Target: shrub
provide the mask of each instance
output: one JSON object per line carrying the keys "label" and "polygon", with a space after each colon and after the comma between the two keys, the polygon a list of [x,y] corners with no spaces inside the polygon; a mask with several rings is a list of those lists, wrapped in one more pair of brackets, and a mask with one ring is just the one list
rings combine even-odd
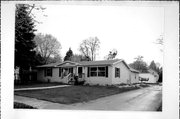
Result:
{"label": "shrub", "polygon": [[36,108],[22,103],[14,102],[14,108],[18,108],[21,109],[19,108],[24,109],[38,109]]}

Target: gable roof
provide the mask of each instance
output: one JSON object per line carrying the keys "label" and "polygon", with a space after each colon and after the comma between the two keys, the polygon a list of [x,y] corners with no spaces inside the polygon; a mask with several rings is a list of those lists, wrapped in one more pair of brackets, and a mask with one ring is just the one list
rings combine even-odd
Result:
{"label": "gable roof", "polygon": [[[60,63],[54,63],[38,66],[37,65],[38,68],[49,67],[58,67],[65,66],[63,67],[74,66],[78,65],[83,66],[88,66],[103,65],[112,65],[119,62],[123,61],[124,63],[124,61],[120,59],[115,59],[117,60],[106,60],[92,61],[85,61],[77,62],[67,61]],[[68,63],[70,64],[67,64]],[[126,63],[125,64],[126,66]]]}
{"label": "gable roof", "polygon": [[134,69],[130,67],[129,67],[131,72],[138,73],[140,73],[140,71]]}
{"label": "gable roof", "polygon": [[117,59],[115,60],[106,60],[92,61],[86,61],[78,62],[83,66],[89,66],[102,65],[112,65],[117,62],[121,61],[123,60]]}
{"label": "gable roof", "polygon": [[116,59],[114,60],[107,60],[91,61],[85,61],[77,62],[67,61],[59,63],[54,63],[38,66],[36,67],[38,68],[53,67],[67,67],[82,66],[96,66],[99,65],[97,66],[109,65],[107,66],[113,65],[120,62],[123,62],[126,67],[132,72],[137,73],[138,73],[140,72],[128,66],[124,60],[120,59]]}
{"label": "gable roof", "polygon": [[59,64],[62,64],[60,63],[49,63],[51,64],[39,65],[41,66],[36,66],[37,68],[50,67],[55,67]]}
{"label": "gable roof", "polygon": [[61,65],[66,66],[68,66],[66,63],[69,63],[69,66],[72,65],[70,66],[78,65],[80,63],[69,61],[64,61],[66,62],[56,63],[52,63],[44,65],[38,66],[37,65],[38,68],[49,67],[60,67]]}

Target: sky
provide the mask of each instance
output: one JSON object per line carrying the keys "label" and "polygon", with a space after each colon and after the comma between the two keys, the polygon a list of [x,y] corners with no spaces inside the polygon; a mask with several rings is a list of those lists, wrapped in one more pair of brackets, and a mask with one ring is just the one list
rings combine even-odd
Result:
{"label": "sky", "polygon": [[164,9],[161,7],[152,7],[114,6],[105,6],[83,5],[44,5],[45,9],[43,13],[48,17],[43,17],[42,13],[34,11],[37,20],[42,22],[42,24],[36,24],[37,33],[50,34],[54,36],[60,43],[62,47],[60,51],[63,58],[70,47],[74,54],[80,54],[79,50],[79,46],[82,41],[90,37],[97,37],[100,41],[100,48],[97,53],[96,60],[103,60],[106,55],[113,49],[117,49],[118,54],[115,58],[124,59],[128,64],[133,62],[138,55],[144,56],[143,60],[149,64],[153,60],[158,63],[163,64],[163,52],[160,51],[163,47],[154,43],[164,32]]}

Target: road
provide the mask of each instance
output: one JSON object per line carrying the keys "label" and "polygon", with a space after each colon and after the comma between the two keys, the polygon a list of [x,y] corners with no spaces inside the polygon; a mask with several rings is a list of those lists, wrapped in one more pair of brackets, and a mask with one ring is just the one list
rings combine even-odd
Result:
{"label": "road", "polygon": [[[162,87],[160,86],[151,86],[153,87],[144,88],[136,90],[126,92],[119,94],[114,95],[106,97],[100,98],[96,100],[88,101],[90,102],[78,103],[69,105],[54,103],[49,102],[35,99],[31,98],[23,97],[19,96],[15,96],[15,101],[19,101],[26,104],[29,104],[38,108],[45,109],[58,109],[83,110],[113,110],[132,111],[156,111],[159,107],[161,105],[162,99]],[[25,100],[24,102],[22,101]]]}
{"label": "road", "polygon": [[154,86],[149,88],[145,88],[138,90],[131,91],[124,93],[115,95],[103,98],[86,103],[74,104],[73,106],[75,107],[72,109],[85,109],[102,110],[122,110],[127,111],[125,110],[132,111],[156,111],[159,107],[161,103],[162,99],[162,91],[161,87],[157,86]]}

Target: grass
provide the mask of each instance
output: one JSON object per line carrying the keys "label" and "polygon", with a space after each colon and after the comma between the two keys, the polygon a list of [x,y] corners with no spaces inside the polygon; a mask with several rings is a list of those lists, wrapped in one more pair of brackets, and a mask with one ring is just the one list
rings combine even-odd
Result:
{"label": "grass", "polygon": [[64,87],[51,89],[35,90],[19,91],[15,91],[15,95],[25,96],[48,101],[65,104],[69,104],[81,102],[86,102],[90,100],[98,99],[99,98],[116,94],[131,90],[138,89],[137,87],[121,88],[114,87],[110,86],[109,87],[107,86],[71,86],[69,87]]}
{"label": "grass", "polygon": [[14,108],[19,109],[36,109],[36,108],[22,103],[14,102]]}
{"label": "grass", "polygon": [[62,83],[39,83],[35,82],[37,83],[32,83],[24,84],[14,85],[15,90],[16,89],[25,88],[29,88],[42,87],[46,87],[53,86],[62,85]]}

